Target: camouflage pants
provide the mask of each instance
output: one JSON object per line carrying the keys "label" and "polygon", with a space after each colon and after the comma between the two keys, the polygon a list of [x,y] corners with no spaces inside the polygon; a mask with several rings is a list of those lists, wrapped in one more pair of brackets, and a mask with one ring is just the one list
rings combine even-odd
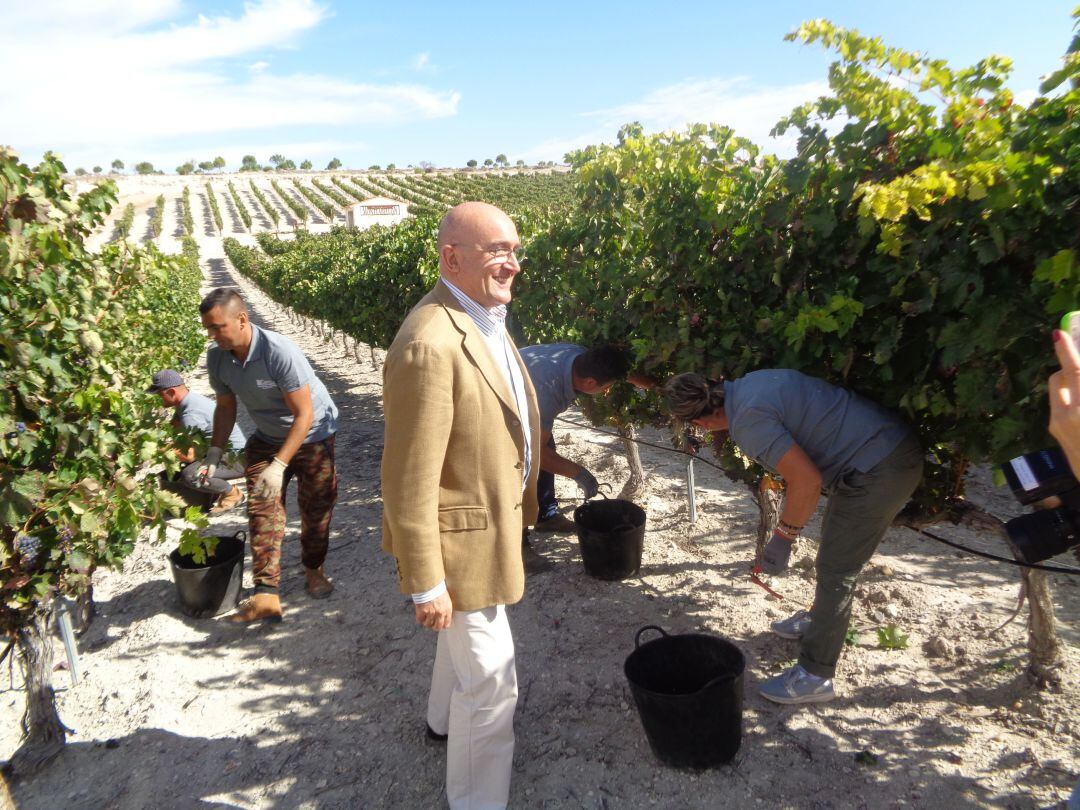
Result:
{"label": "camouflage pants", "polygon": [[245,474],[249,496],[248,508],[249,528],[256,591],[275,591],[279,584],[281,547],[286,527],[285,499],[289,482],[295,477],[299,483],[298,500],[301,522],[302,563],[307,569],[322,566],[327,553],[331,517],[337,497],[337,480],[334,453],[335,436],[301,446],[284,472],[281,499],[259,499],[250,497],[259,476],[267,467],[281,446],[253,436],[247,443],[245,451]]}

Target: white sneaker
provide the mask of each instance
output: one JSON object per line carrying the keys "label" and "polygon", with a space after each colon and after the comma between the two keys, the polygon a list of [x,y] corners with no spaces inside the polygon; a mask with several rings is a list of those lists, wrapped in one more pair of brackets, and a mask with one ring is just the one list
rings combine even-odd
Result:
{"label": "white sneaker", "polygon": [[788,618],[771,623],[770,627],[773,633],[785,639],[801,639],[810,624],[810,613],[805,610],[800,610]]}
{"label": "white sneaker", "polygon": [[797,664],[784,672],[762,683],[759,689],[760,695],[773,702],[783,704],[793,704],[827,702],[835,698],[832,680],[809,674],[801,665]]}

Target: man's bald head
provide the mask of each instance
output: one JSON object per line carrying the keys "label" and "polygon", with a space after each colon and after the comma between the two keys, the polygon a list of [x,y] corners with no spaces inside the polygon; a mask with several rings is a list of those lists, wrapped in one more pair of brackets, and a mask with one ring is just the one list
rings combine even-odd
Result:
{"label": "man's bald head", "polygon": [[441,253],[443,247],[464,242],[473,242],[480,238],[479,234],[494,224],[512,223],[508,215],[496,206],[481,201],[470,201],[456,205],[447,212],[441,220],[438,235],[438,247]]}
{"label": "man's bald head", "polygon": [[489,308],[510,303],[513,279],[521,270],[518,256],[521,246],[516,227],[508,215],[497,207],[487,203],[474,201],[460,204],[451,209],[442,219],[438,236],[441,276],[459,290],[482,306]]}

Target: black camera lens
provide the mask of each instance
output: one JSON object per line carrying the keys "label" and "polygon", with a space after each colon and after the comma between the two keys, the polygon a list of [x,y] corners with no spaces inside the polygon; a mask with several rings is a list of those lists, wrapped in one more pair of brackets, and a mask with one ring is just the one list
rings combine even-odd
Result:
{"label": "black camera lens", "polygon": [[1077,525],[1077,515],[1071,510],[1063,508],[1038,511],[1020,516],[1008,521],[1005,525],[1016,559],[1024,563],[1035,564],[1057,555],[1080,543],[1080,532]]}

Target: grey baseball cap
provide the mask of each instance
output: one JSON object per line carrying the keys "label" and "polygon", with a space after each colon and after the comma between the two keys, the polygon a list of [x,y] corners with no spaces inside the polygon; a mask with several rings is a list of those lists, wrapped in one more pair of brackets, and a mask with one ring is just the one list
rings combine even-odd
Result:
{"label": "grey baseball cap", "polygon": [[163,390],[174,387],[183,386],[185,383],[183,376],[176,371],[171,369],[165,369],[154,374],[152,378],[152,385],[146,391],[149,393],[158,393]]}

